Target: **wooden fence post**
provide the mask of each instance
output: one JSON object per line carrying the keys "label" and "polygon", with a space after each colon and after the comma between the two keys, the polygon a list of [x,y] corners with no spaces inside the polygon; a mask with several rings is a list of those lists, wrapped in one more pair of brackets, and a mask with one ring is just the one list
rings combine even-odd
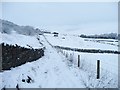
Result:
{"label": "wooden fence post", "polygon": [[80,67],[80,55],[78,55],[78,67]]}
{"label": "wooden fence post", "polygon": [[97,79],[101,78],[100,77],[100,60],[97,60]]}
{"label": "wooden fence post", "polygon": [[16,89],[19,90],[20,90],[19,85],[17,83]]}
{"label": "wooden fence post", "polygon": [[68,53],[66,51],[66,59],[68,57]]}
{"label": "wooden fence post", "polygon": [[62,49],[61,52],[62,53],[63,53]]}

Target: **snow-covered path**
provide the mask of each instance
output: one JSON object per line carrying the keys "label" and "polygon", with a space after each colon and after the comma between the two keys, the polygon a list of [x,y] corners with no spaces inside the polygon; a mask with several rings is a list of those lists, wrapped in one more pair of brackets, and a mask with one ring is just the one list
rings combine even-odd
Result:
{"label": "snow-covered path", "polygon": [[[73,71],[66,65],[66,59],[62,54],[58,53],[57,52],[54,48],[51,47],[45,39],[46,38],[42,37],[43,41],[44,44],[46,48],[45,52],[45,56],[36,61],[29,63],[26,64],[12,69],[13,70],[2,72],[4,73],[0,73],[0,78],[2,78],[2,81],[0,85],[2,85],[1,88],[5,87],[6,88],[15,88],[17,85],[17,83],[20,88],[79,88],[77,87],[82,88],[86,87],[81,83],[81,82],[75,75]],[[31,83],[24,82],[21,80],[25,79],[24,80],[28,79],[28,75],[32,79]]]}
{"label": "snow-covered path", "polygon": [[73,87],[83,87],[80,82],[79,80],[78,82],[78,78],[74,76],[74,75],[70,70],[68,66],[66,65],[64,61],[65,61],[65,58],[63,58],[50,46],[48,50],[47,48],[45,55],[46,53],[46,56],[44,60],[46,60],[44,63],[44,67],[42,68],[40,68],[44,71],[42,72],[46,71],[46,77],[41,79],[43,79],[43,81],[46,80],[42,86],[44,87],[48,87],[49,89],[49,87],[53,88],[57,87],[55,88],[60,87],[58,88],[62,87],[60,88],[65,87],[63,88],[68,87],[66,88]]}
{"label": "snow-covered path", "polygon": [[[67,88],[84,87],[81,83],[76,76],[75,77],[73,73],[75,72],[72,72],[66,64],[65,62],[66,58],[61,55],[63,54],[58,54],[56,50],[53,48],[51,46],[45,38],[45,36],[43,41],[45,41],[44,44],[46,47],[45,56],[46,57],[42,58],[44,62],[41,66],[43,66],[40,71],[42,71],[44,74],[45,72],[45,74],[42,79],[44,81],[41,83],[42,87],[51,88],[49,87],[54,88],[64,88],[62,87]],[[39,80],[38,83],[40,82]]]}

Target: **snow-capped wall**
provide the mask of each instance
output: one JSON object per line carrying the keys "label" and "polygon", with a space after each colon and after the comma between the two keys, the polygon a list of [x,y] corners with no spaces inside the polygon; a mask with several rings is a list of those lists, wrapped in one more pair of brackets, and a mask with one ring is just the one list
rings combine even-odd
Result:
{"label": "snow-capped wall", "polygon": [[10,68],[19,66],[26,63],[27,62],[35,61],[36,60],[42,57],[43,55],[44,57],[44,48],[38,49],[32,49],[21,47],[16,44],[16,46],[2,43],[1,46],[2,44],[2,70],[9,70]]}

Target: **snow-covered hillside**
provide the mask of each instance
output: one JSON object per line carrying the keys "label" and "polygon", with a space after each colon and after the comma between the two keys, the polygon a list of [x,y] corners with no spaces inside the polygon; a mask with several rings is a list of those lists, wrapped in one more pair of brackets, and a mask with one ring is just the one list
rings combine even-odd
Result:
{"label": "snow-covered hillside", "polygon": [[20,34],[27,35],[32,35],[30,36],[36,35],[34,34],[41,32],[39,30],[34,28],[35,27],[30,26],[26,25],[28,26],[22,26],[18,25],[6,20],[1,20],[0,18],[0,32],[8,34],[11,34],[13,30],[14,31],[15,31]]}

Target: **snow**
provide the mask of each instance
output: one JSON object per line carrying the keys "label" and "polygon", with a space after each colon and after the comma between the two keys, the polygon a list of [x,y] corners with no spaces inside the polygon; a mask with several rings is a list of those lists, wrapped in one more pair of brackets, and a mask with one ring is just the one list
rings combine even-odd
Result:
{"label": "snow", "polygon": [[[79,36],[69,35],[71,34],[64,35],[60,34],[59,37],[54,37],[54,36],[50,34],[47,34],[45,35],[49,42],[53,44],[51,45],[58,46],[69,47],[73,48],[84,49],[94,49],[109,50],[118,50],[118,47],[116,46],[106,44],[100,43],[89,41],[85,41],[84,38],[78,37]],[[64,36],[65,39],[63,39]]]}
{"label": "snow", "polygon": [[[4,71],[1,75],[0,77],[4,77],[2,79],[2,87],[15,88],[17,84],[22,88],[24,87],[25,88],[62,88],[62,87],[66,88],[70,88],[74,87],[75,88],[80,88],[78,87],[84,88],[85,86],[81,84],[81,81],[75,77],[74,73],[70,70],[68,66],[64,63],[66,59],[62,56],[56,52],[56,50],[51,47],[47,42],[44,42],[44,44],[47,48],[45,52],[45,56],[42,58],[36,61],[29,63],[26,64],[12,69],[13,70],[8,71]],[[22,82],[22,79],[27,78],[27,75],[31,77],[33,80],[33,82],[29,84],[27,83]],[[12,78],[9,78],[10,77]]]}
{"label": "snow", "polygon": [[101,68],[110,72],[117,76],[118,74],[118,55],[116,54],[107,54],[93,53],[95,54],[91,53],[82,53],[70,51],[63,50],[68,54],[69,57],[71,53],[72,54],[74,58],[74,62],[75,62],[77,66],[78,55],[80,55],[80,61],[83,62],[84,61],[91,65],[96,67],[97,60],[100,60],[101,66]]}
{"label": "snow", "polygon": [[[68,34],[66,36],[64,35],[60,35],[57,37],[55,37],[50,34],[49,35],[45,35],[48,40],[49,41],[51,41],[49,42],[53,44],[51,45],[58,46],[69,47],[73,48],[84,49],[95,49],[108,50],[112,50],[116,51],[114,50],[118,51],[118,47],[116,46],[110,45],[109,45],[107,41],[103,41],[106,43],[99,43],[91,41],[84,41],[84,38],[80,38],[80,37]],[[117,76],[118,68],[118,55],[112,54],[105,54],[93,53],[95,54],[91,53],[86,53],[69,51],[63,50],[69,54],[69,55],[74,53],[74,56],[77,57],[77,55],[80,55],[82,60],[86,60],[87,63],[89,63],[89,62],[93,64],[94,65],[96,65],[96,60],[101,60],[102,66],[105,70],[106,69],[111,72],[116,74]],[[116,41],[117,40],[109,39],[87,39],[90,40],[106,40],[110,41],[108,40],[112,41],[111,40],[114,42],[109,42],[110,43],[116,44],[116,45],[119,43],[114,41]],[[64,37],[66,39],[61,39]],[[77,58],[76,59],[77,61]]]}
{"label": "snow", "polygon": [[[86,87],[97,88],[105,87],[108,88],[108,87],[110,88],[117,87],[118,85],[118,55],[108,54],[100,54],[84,53],[80,53],[71,51],[63,50],[61,51],[65,53],[64,55],[66,55],[67,53],[68,65],[71,67],[75,67],[73,68],[72,68],[74,72],[85,85]],[[100,60],[100,79],[96,79],[97,70],[96,66],[97,68],[97,60]],[[78,55],[80,55],[80,67],[81,68],[77,69],[78,63]],[[72,64],[71,62],[70,60],[72,60]]]}
{"label": "snow", "polygon": [[[0,84],[0,88],[16,88],[17,84],[19,85],[19,88],[104,88],[117,88],[118,84],[118,55],[116,54],[102,54],[96,53],[98,54],[86,53],[81,53],[70,51],[62,50],[53,48],[50,44],[55,45],[67,47],[89,49],[113,50],[117,50],[118,47],[113,45],[105,44],[89,41],[84,41],[84,39],[73,35],[68,34],[67,36],[61,34],[57,37],[55,37],[51,34],[45,34],[45,37],[41,35],[37,36],[27,36],[18,34],[14,32],[11,34],[2,34],[2,42],[13,45],[17,44],[21,46],[26,47],[28,48],[27,44],[33,47],[34,48],[41,48],[42,46],[37,39],[37,37],[40,38],[41,43],[43,43],[44,47],[46,47],[45,51],[45,55],[41,58],[33,62],[29,62],[25,64],[15,68],[10,69],[12,70],[7,70],[3,72],[0,72],[0,80],[1,80]],[[96,79],[96,61],[100,59],[101,64],[100,66],[101,74],[100,79]],[[28,79],[28,75],[32,79],[31,83],[23,82],[22,83],[22,79]],[[80,66],[78,69],[77,65],[78,55],[80,55]],[[68,54],[67,58],[66,56],[67,52]],[[66,39],[61,39],[64,37]],[[72,62],[72,64],[70,60],[74,61]]]}
{"label": "snow", "polygon": [[[61,51],[68,55],[67,59],[71,59],[70,53],[72,56],[72,58],[74,65],[73,65],[76,69],[78,60],[78,55],[80,55],[80,62],[81,68],[86,75],[86,78],[84,76],[84,75],[77,72],[82,78],[83,82],[86,82],[87,86],[86,87],[117,87],[118,85],[118,55],[114,54],[110,54],[90,53],[83,53],[64,50]],[[93,49],[110,50],[118,51],[118,46],[114,46],[107,43],[109,42],[105,41],[104,42],[106,43],[101,43],[90,41],[85,41],[84,38],[81,38],[77,36],[68,34],[65,35],[61,34],[57,37],[54,37],[54,36],[50,34],[47,34],[45,35],[48,40],[54,46],[59,46],[75,48],[86,49]],[[97,60],[100,60],[100,76],[101,74],[100,81],[96,79],[96,67]],[[107,39],[98,39],[101,40],[110,40],[115,41],[117,40]],[[105,82],[103,83],[102,84],[98,82]],[[116,43],[114,42],[110,42],[114,44]],[[89,77],[93,78],[89,80]],[[105,76],[106,80],[104,80],[103,76],[104,78]],[[111,82],[111,83],[109,86],[108,83]],[[92,39],[95,40],[99,40],[97,39]],[[89,39],[87,40],[92,40],[90,39]],[[117,45],[119,43],[115,44]],[[64,37],[65,39],[62,38]],[[86,79],[87,78],[87,81]],[[112,80],[114,81],[111,81]]]}
{"label": "snow", "polygon": [[118,40],[112,39],[87,39],[89,38],[83,40],[85,40],[95,42],[103,44],[107,44],[116,46],[120,45],[118,44]]}
{"label": "snow", "polygon": [[40,45],[38,40],[37,40],[35,36],[27,36],[19,34],[18,34],[15,32],[11,33],[13,34],[2,34],[0,38],[2,38],[2,42],[1,40],[0,43],[4,42],[5,43],[15,45],[16,44],[22,47],[31,48],[26,45],[28,45],[35,49],[40,48],[42,48],[42,45]]}

